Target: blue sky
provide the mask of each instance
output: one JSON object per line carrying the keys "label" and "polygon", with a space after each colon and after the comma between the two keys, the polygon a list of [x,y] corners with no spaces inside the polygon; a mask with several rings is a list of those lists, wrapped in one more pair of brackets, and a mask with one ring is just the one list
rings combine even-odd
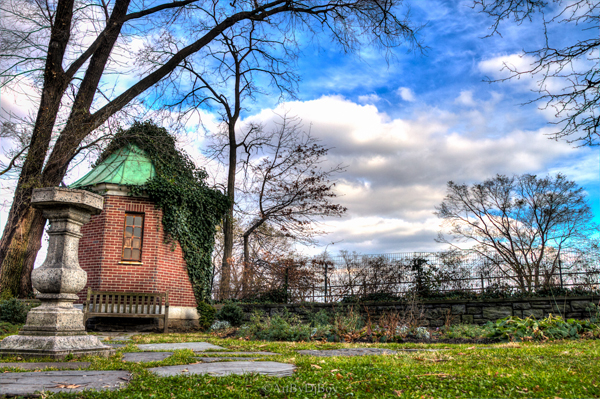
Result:
{"label": "blue sky", "polygon": [[[396,48],[388,62],[383,52],[366,46],[358,53],[345,53],[324,38],[317,43],[301,43],[302,53],[298,61],[298,71],[301,77],[296,100],[283,104],[276,103],[276,96],[260,96],[244,115],[244,122],[260,122],[269,127],[284,108],[302,119],[306,128],[331,148],[327,162],[333,164],[343,163],[348,167],[335,186],[341,203],[349,209],[341,219],[325,220],[320,229],[330,233],[320,238],[321,246],[307,249],[309,253],[321,252],[330,243],[329,251],[349,250],[364,253],[379,253],[439,250],[445,248],[434,242],[440,224],[433,213],[443,198],[447,181],[470,183],[480,182],[498,173],[510,175],[528,173],[541,175],[563,173],[586,189],[598,223],[600,219],[600,165],[598,148],[576,148],[564,142],[548,140],[545,135],[556,131],[552,112],[537,109],[540,103],[521,105],[537,97],[532,91],[538,79],[528,77],[504,83],[486,83],[485,78],[497,79],[506,76],[501,70],[503,60],[526,68],[528,60],[518,56],[524,50],[534,50],[544,44],[539,16],[520,25],[507,21],[500,26],[501,35],[487,37],[491,20],[471,8],[472,1],[419,0],[410,2],[413,22],[424,25],[419,37],[426,49],[423,54],[409,51],[406,47]],[[561,24],[549,32],[551,43],[557,47],[594,33],[582,33],[582,27]],[[220,178],[215,168],[201,156],[206,142],[201,134],[191,134],[184,139],[187,149],[197,162]],[[73,182],[83,175],[93,159],[70,172],[65,182]],[[16,99],[6,95],[1,98],[3,107],[11,109],[27,107]],[[204,113],[205,128],[216,129],[217,115]],[[123,73],[117,82],[124,88],[136,79]],[[130,43],[132,51],[142,46],[140,40]],[[5,208],[0,214],[0,226],[5,222]]]}
{"label": "blue sky", "polygon": [[[485,80],[507,76],[501,70],[503,60],[525,67],[528,60],[517,57],[524,50],[535,50],[544,44],[539,16],[520,25],[507,21],[499,27],[502,34],[488,37],[491,20],[470,7],[470,1],[413,1],[412,13],[415,22],[425,24],[420,37],[426,49],[423,54],[397,48],[388,64],[383,53],[369,48],[358,54],[346,54],[322,40],[316,45],[304,47],[298,64],[302,81],[299,88],[298,101],[287,104],[287,108],[299,115],[325,144],[334,147],[330,152],[331,162],[343,162],[349,166],[339,185],[340,201],[350,209],[343,219],[326,222],[325,229],[331,233],[320,240],[322,244],[334,242],[333,251],[344,249],[367,253],[438,250],[442,248],[432,240],[439,227],[433,212],[444,196],[446,181],[473,183],[492,177],[497,173],[512,175],[526,173],[544,175],[562,172],[585,188],[596,216],[596,221],[600,221],[599,148],[575,148],[567,143],[548,140],[545,135],[557,130],[547,123],[555,120],[551,112],[537,109],[542,103],[523,104],[538,97],[533,91],[539,78],[526,77],[504,83],[489,83]],[[591,33],[581,33],[581,27],[561,26],[548,32],[551,44],[561,46]],[[270,121],[269,109],[276,106],[267,102],[259,102],[249,119]]]}

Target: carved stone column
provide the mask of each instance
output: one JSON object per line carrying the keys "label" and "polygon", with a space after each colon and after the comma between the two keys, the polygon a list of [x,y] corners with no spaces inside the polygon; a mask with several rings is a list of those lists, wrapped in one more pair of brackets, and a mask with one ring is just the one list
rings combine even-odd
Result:
{"label": "carved stone column", "polygon": [[31,276],[32,284],[40,293],[36,297],[41,301],[41,305],[28,311],[27,322],[18,335],[8,337],[0,342],[0,355],[5,356],[16,355],[24,357],[49,357],[57,359],[63,358],[70,354],[76,357],[87,355],[108,356],[115,352],[111,347],[103,345],[98,338],[87,334],[83,322],[83,312],[72,305],[78,298],[76,294],[83,289],[87,281],[87,274],[78,264],[78,247],[81,236],[81,226],[89,221],[92,214],[99,214],[103,208],[103,198],[99,195],[80,190],[52,187],[33,190],[31,203],[33,207],[43,210],[44,217],[48,219],[50,226],[48,230],[49,244],[46,260],[39,268],[34,269]]}

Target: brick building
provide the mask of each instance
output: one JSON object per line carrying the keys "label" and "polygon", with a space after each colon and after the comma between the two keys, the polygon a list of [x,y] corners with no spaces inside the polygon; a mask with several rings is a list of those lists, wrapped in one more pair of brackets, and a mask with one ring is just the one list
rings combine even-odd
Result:
{"label": "brick building", "polygon": [[[92,217],[91,221],[82,227],[83,236],[79,245],[79,263],[88,275],[87,285],[83,291],[79,293],[80,303],[85,300],[88,287],[101,291],[154,293],[169,291],[169,324],[188,326],[196,324],[197,316],[195,299],[180,246],[175,242],[168,242],[163,231],[161,210],[157,209],[148,197],[131,197],[127,185],[141,185],[156,174],[155,169],[146,153],[137,146],[130,144],[113,153],[81,179],[71,185],[70,188],[88,188],[104,197],[104,209],[102,213]],[[113,319],[113,324],[120,319]]]}

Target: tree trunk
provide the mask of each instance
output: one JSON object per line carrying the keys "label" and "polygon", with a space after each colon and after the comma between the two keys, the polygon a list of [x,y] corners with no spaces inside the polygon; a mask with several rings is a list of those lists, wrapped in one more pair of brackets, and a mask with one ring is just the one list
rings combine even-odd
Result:
{"label": "tree trunk", "polygon": [[236,119],[228,121],[229,139],[229,158],[227,188],[227,195],[230,201],[229,208],[227,211],[224,222],[224,239],[223,256],[221,270],[221,277],[219,287],[219,295],[221,300],[229,298],[231,289],[230,284],[232,259],[233,253],[233,238],[234,234],[233,215],[235,196],[235,178],[237,163],[237,145],[235,135],[235,127]]}
{"label": "tree trunk", "polygon": [[250,276],[250,267],[249,244],[249,235],[244,234],[243,239],[243,262],[242,285],[242,297],[246,297],[250,294],[249,289],[251,285],[250,280],[249,282]]}

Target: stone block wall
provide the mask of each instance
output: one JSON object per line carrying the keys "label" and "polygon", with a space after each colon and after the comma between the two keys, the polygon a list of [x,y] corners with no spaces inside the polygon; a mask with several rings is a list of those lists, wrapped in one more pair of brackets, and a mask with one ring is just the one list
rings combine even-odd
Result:
{"label": "stone block wall", "polygon": [[[600,297],[583,297],[530,298],[510,299],[497,299],[481,301],[455,300],[446,300],[426,301],[412,305],[423,310],[429,327],[438,327],[447,323],[454,324],[460,323],[467,324],[482,324],[509,316],[544,318],[550,314],[582,320],[590,318],[590,313],[585,310],[591,304],[599,305]],[[328,304],[321,303],[307,304],[247,304],[241,305],[245,312],[246,321],[254,311],[261,311],[269,315],[273,315],[280,312],[286,307],[290,313],[298,314],[304,321],[308,321],[312,315],[324,309],[328,312],[344,312],[353,309],[374,320],[387,313],[405,313],[410,305],[404,302],[368,302],[359,304],[342,304],[338,303]]]}

